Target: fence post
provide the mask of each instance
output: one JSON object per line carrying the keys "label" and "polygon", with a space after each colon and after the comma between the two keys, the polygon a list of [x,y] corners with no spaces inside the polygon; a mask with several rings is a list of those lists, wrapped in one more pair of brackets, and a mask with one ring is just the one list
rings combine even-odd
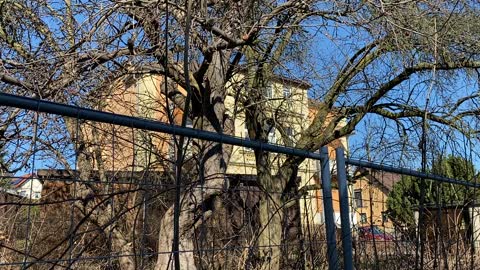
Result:
{"label": "fence post", "polygon": [[352,234],[351,236],[349,205],[348,190],[346,167],[344,152],[343,148],[340,147],[336,149],[336,157],[337,177],[339,192],[340,213],[341,221],[341,232],[344,262],[344,270],[353,270]]}
{"label": "fence post", "polygon": [[321,147],[321,155],[320,159],[321,169],[321,176],[322,186],[323,202],[326,230],[327,244],[328,262],[330,270],[338,270],[338,256],[336,246],[336,228],[334,218],[334,214],[332,200],[332,196],[331,179],[329,162],[328,151],[327,147]]}

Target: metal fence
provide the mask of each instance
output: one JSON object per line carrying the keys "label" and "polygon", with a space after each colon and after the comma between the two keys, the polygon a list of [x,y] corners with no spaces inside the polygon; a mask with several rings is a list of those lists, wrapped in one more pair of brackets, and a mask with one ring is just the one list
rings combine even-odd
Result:
{"label": "metal fence", "polygon": [[[24,109],[36,125],[27,131],[32,138],[33,154],[29,162],[28,174],[23,177],[3,175],[0,205],[0,267],[8,269],[239,269],[395,269],[476,268],[477,240],[480,225],[475,190],[480,186],[474,181],[463,181],[401,168],[392,167],[346,158],[343,148],[337,148],[334,160],[325,146],[319,153],[148,120],[0,93],[0,106]],[[280,192],[275,186],[275,178],[270,179],[269,185],[259,185],[255,154],[251,149],[272,153],[269,170],[277,172],[275,165],[292,156],[306,158],[295,177]],[[395,185],[404,180],[408,175],[421,187],[420,201],[409,206],[410,222],[401,222],[392,213],[390,198]],[[212,148],[210,144],[232,147],[227,170],[213,171],[204,163]],[[439,192],[445,185],[458,187],[454,199],[440,200]],[[42,130],[57,124],[65,129],[56,133],[42,134]],[[433,204],[426,199],[426,186],[437,200]],[[179,137],[187,138],[187,147],[178,150]],[[59,163],[54,151],[61,151],[66,157],[63,163]],[[51,140],[49,150],[41,140]],[[54,120],[53,115],[63,116]]]}

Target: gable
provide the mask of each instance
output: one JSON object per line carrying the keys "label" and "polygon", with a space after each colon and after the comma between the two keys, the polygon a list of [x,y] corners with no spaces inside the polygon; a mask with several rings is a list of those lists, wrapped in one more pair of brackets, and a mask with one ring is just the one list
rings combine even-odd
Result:
{"label": "gable", "polygon": [[393,173],[362,168],[358,168],[355,175],[359,176],[367,181],[371,185],[377,188],[387,195],[393,190],[393,186],[398,182],[401,181],[401,175]]}

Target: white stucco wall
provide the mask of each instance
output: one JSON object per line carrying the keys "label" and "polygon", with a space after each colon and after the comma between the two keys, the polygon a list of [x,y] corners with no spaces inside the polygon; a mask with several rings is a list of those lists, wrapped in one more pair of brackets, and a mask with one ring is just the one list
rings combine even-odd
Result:
{"label": "white stucco wall", "polygon": [[8,193],[22,197],[29,199],[40,199],[43,186],[41,182],[38,179],[34,178],[33,179],[29,179],[24,182],[20,187],[7,190],[7,194]]}

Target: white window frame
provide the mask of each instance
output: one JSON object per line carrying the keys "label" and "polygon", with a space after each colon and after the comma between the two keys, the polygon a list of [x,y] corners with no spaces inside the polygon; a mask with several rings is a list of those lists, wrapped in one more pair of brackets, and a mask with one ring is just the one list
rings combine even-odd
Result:
{"label": "white window frame", "polygon": [[[360,189],[355,189],[354,191],[354,195],[355,207],[358,208],[362,208],[364,207],[363,202],[363,197],[362,190]],[[355,197],[357,196],[355,195],[360,194],[360,198]],[[360,203],[357,202],[360,201]]]}
{"label": "white window frame", "polygon": [[191,120],[188,116],[186,122],[186,127],[191,128],[193,128],[193,123],[192,118]]}
{"label": "white window frame", "polygon": [[264,91],[264,94],[265,98],[270,99],[274,97],[274,89],[273,84],[269,84],[268,87],[267,85]]}
{"label": "white window frame", "polygon": [[292,94],[292,88],[290,86],[286,85],[284,85],[283,88],[283,97],[286,98],[291,98]]}
{"label": "white window frame", "polygon": [[249,135],[246,120],[243,125],[244,127],[244,132],[243,136],[245,139],[249,139]]}
{"label": "white window frame", "polygon": [[[246,120],[243,125],[244,129],[243,127],[243,138],[248,140],[250,139],[249,135]],[[254,150],[251,148],[247,147],[243,147],[244,152],[245,151],[251,152]]]}
{"label": "white window frame", "polygon": [[271,128],[268,134],[268,142],[271,143],[276,143],[276,141],[275,128]]}
{"label": "white window frame", "polygon": [[287,137],[292,138],[294,138],[295,135],[294,130],[292,127],[286,127],[285,129],[285,133]]}
{"label": "white window frame", "polygon": [[361,224],[365,224],[368,223],[368,218],[366,213],[360,213],[360,222]]}

